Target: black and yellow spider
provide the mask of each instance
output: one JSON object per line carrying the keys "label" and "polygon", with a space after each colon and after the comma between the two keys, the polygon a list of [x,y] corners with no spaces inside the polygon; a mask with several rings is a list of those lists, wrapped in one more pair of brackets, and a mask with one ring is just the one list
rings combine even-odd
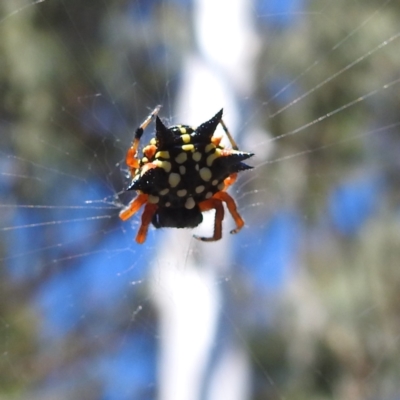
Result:
{"label": "black and yellow spider", "polygon": [[[200,241],[215,241],[221,239],[224,214],[223,202],[225,202],[236,224],[236,228],[230,232],[236,234],[245,224],[237,210],[236,203],[225,190],[236,181],[237,172],[253,168],[241,162],[254,154],[239,151],[222,118],[222,110],[208,121],[195,128],[185,125],[175,125],[167,128],[157,115],[162,106],[157,106],[136,131],[134,139],[126,155],[126,163],[133,179],[127,190],[136,190],[137,196],[118,214],[123,221],[129,219],[145,205],[136,239],[137,243],[143,243],[146,239],[148,228],[151,222],[155,227],[192,228],[198,226],[203,220],[202,212],[215,209],[214,236],[207,238],[195,236]],[[154,117],[156,117],[156,129],[155,136],[143,150],[143,158],[137,159],[139,142],[144,131]],[[233,149],[225,149],[221,143],[222,137],[214,133],[219,123],[223,127]]]}

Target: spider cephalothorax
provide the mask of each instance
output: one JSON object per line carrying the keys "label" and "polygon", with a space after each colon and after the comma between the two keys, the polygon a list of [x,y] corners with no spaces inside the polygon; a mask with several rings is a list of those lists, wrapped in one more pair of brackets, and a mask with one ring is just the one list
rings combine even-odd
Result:
{"label": "spider cephalothorax", "polygon": [[[195,128],[185,125],[175,125],[167,128],[157,115],[161,106],[157,106],[136,131],[134,140],[126,155],[126,161],[133,179],[127,190],[136,190],[138,195],[120,214],[121,219],[126,220],[133,215],[145,204],[142,220],[136,240],[139,244],[145,241],[150,222],[157,228],[167,227],[178,228],[194,228],[202,222],[202,212],[215,209],[216,213],[215,220],[214,234],[211,238],[195,237],[204,241],[214,241],[222,238],[222,222],[224,215],[223,201],[225,202],[236,223],[237,227],[230,233],[237,233],[245,224],[237,211],[235,202],[225,190],[234,182],[238,172],[253,168],[241,162],[254,154],[239,151],[235,143],[222,119],[222,110],[208,121]],[[143,155],[141,159],[136,158],[139,142],[144,130],[155,116],[156,118],[156,129],[155,136],[143,150]],[[218,124],[222,126],[233,148],[225,149],[221,142],[222,136],[214,134]]]}

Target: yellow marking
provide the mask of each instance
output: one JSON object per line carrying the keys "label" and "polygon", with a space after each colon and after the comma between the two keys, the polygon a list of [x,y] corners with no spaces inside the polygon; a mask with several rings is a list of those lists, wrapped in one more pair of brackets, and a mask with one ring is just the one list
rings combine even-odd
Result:
{"label": "yellow marking", "polygon": [[197,163],[195,166],[195,170],[198,171],[199,171],[199,166]]}
{"label": "yellow marking", "polygon": [[186,189],[182,189],[177,191],[177,196],[180,197],[185,197],[187,195],[187,191]]}
{"label": "yellow marking", "polygon": [[201,153],[196,151],[196,152],[193,153],[192,158],[194,161],[199,162],[201,159],[202,158],[202,154]]}
{"label": "yellow marking", "polygon": [[196,204],[193,198],[191,197],[187,198],[187,199],[185,203],[185,208],[189,209],[193,209],[194,208]]}
{"label": "yellow marking", "polygon": [[168,179],[168,181],[171,187],[176,187],[179,183],[181,180],[181,178],[179,174],[175,173],[170,173]]}
{"label": "yellow marking", "polygon": [[202,167],[199,172],[201,179],[205,181],[209,181],[211,178],[212,174],[210,169],[206,167]]}
{"label": "yellow marking", "polygon": [[155,154],[155,158],[164,158],[169,159],[170,157],[169,151],[159,151]]}
{"label": "yellow marking", "polygon": [[208,166],[211,166],[215,160],[221,156],[221,150],[217,148],[214,153],[210,154],[207,158],[206,163]]}
{"label": "yellow marking", "polygon": [[[185,128],[185,133],[181,135],[181,138],[184,143],[190,143],[191,139],[190,135],[188,134],[186,134],[186,130]],[[181,132],[182,134],[182,131]]]}
{"label": "yellow marking", "polygon": [[186,134],[187,131],[185,127],[179,126],[179,128],[181,135]]}
{"label": "yellow marking", "polygon": [[205,148],[205,152],[209,152],[214,149],[216,148],[214,144],[212,143],[208,144]]}
{"label": "yellow marking", "polygon": [[184,175],[186,172],[186,167],[182,165],[179,167],[179,171],[181,175]]}
{"label": "yellow marking", "polygon": [[216,179],[214,180],[210,183],[214,186],[216,186],[217,185],[219,181]]}
{"label": "yellow marking", "polygon": [[163,196],[169,193],[169,189],[167,188],[164,189],[159,192],[159,194]]}
{"label": "yellow marking", "polygon": [[158,196],[150,195],[148,197],[148,202],[154,204],[158,203],[159,202],[159,198]]}
{"label": "yellow marking", "polygon": [[205,189],[205,186],[203,185],[199,185],[201,186],[197,186],[195,189],[195,192],[198,194],[202,193]]}
{"label": "yellow marking", "polygon": [[150,141],[151,146],[152,145],[156,145],[156,138],[152,138]]}
{"label": "yellow marking", "polygon": [[171,163],[168,161],[166,161],[156,160],[152,163],[158,167],[163,168],[167,173],[171,171]]}
{"label": "yellow marking", "polygon": [[149,162],[149,161],[147,157],[143,157],[141,160],[142,163],[144,164]]}
{"label": "yellow marking", "polygon": [[220,190],[220,191],[224,189],[225,188],[225,184],[223,182],[221,183],[217,186],[218,190]]}
{"label": "yellow marking", "polygon": [[190,151],[194,152],[194,145],[192,144],[184,144],[186,145],[182,145],[182,150],[186,151]]}
{"label": "yellow marking", "polygon": [[187,161],[187,154],[185,152],[181,152],[175,159],[175,161],[179,164],[181,164]]}
{"label": "yellow marking", "polygon": [[211,192],[207,192],[205,196],[206,199],[208,199],[212,197],[213,195],[213,193]]}

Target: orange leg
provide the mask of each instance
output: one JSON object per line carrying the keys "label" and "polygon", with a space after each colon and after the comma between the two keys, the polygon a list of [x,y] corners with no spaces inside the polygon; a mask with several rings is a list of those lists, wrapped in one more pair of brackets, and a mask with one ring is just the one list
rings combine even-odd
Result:
{"label": "orange leg", "polygon": [[[238,150],[238,147],[235,141],[229,131],[226,125],[222,119],[221,119],[220,123],[227,136],[229,141],[231,145],[233,150]],[[218,134],[214,134],[211,139],[211,141],[214,145],[218,147],[219,146],[222,139],[222,138],[223,137]]]}
{"label": "orange leg", "polygon": [[222,136],[217,134],[214,134],[211,139],[211,142],[217,147],[219,146],[222,139]]}
{"label": "orange leg", "polygon": [[224,181],[225,186],[223,190],[225,191],[229,188],[228,187],[235,183],[238,174],[236,173],[232,173],[231,175],[227,177]]}
{"label": "orange leg", "polygon": [[147,145],[143,150],[144,155],[149,159],[149,160],[153,158],[157,151],[157,147],[154,145]]}
{"label": "orange leg", "polygon": [[141,220],[141,225],[137,234],[136,238],[136,242],[140,244],[144,243],[146,239],[149,226],[156,211],[158,207],[156,204],[147,203],[145,207]]}
{"label": "orange leg", "polygon": [[222,223],[224,216],[224,209],[221,200],[215,198],[211,198],[200,203],[199,206],[201,212],[208,211],[213,209],[217,210],[216,211],[215,217],[214,232],[213,236],[209,238],[201,237],[194,235],[195,238],[202,241],[216,241],[221,239],[222,235]]}
{"label": "orange leg", "polygon": [[136,157],[139,144],[141,137],[143,133],[146,128],[158,113],[161,107],[159,104],[140,126],[136,131],[134,139],[131,146],[128,150],[126,157],[126,163],[129,168],[132,175],[134,175],[136,169],[139,168],[139,162]]}
{"label": "orange leg", "polygon": [[139,194],[138,196],[131,201],[127,207],[122,210],[119,214],[119,217],[124,221],[130,218],[140,209],[142,205],[146,203],[148,199],[148,195],[144,194]]}
{"label": "orange leg", "polygon": [[136,169],[140,168],[139,167],[139,163],[138,159],[135,158],[137,150],[138,142],[137,145],[134,147],[129,148],[126,155],[126,163],[129,168],[132,177],[135,173]]}
{"label": "orange leg", "polygon": [[232,234],[237,233],[242,229],[244,225],[244,221],[241,217],[237,210],[237,207],[235,202],[231,196],[226,192],[222,191],[215,193],[214,196],[209,200],[216,199],[225,202],[227,206],[229,211],[233,218],[236,224],[236,228],[231,231],[230,233]]}
{"label": "orange leg", "polygon": [[222,119],[221,119],[220,123],[228,138],[230,143],[231,143],[232,147],[234,150],[238,150],[238,147],[232,136],[229,131],[226,125]]}

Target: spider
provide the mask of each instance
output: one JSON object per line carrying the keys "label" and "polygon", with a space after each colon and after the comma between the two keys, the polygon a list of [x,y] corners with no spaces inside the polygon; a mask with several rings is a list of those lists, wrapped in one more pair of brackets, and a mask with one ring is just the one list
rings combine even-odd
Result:
{"label": "spider", "polygon": [[[194,236],[197,240],[208,241],[216,241],[222,238],[222,223],[224,216],[223,202],[225,203],[236,224],[236,228],[229,233],[238,233],[245,223],[239,214],[234,200],[225,190],[236,181],[238,172],[252,168],[241,161],[252,157],[252,153],[239,151],[236,144],[222,119],[223,109],[206,122],[195,128],[185,125],[175,125],[167,128],[157,115],[162,106],[158,105],[137,129],[131,146],[126,153],[126,161],[132,180],[127,190],[135,190],[138,194],[118,215],[124,221],[135,215],[144,204],[144,209],[141,219],[141,224],[136,237],[136,242],[140,244],[145,242],[150,222],[157,228],[167,227],[176,228],[194,228],[203,221],[203,212],[216,209],[213,237],[204,237]],[[140,160],[137,156],[139,143],[144,131],[154,118],[156,127],[155,137],[143,148],[143,155]],[[222,135],[213,134],[220,123],[233,149],[225,149],[221,143]]]}

